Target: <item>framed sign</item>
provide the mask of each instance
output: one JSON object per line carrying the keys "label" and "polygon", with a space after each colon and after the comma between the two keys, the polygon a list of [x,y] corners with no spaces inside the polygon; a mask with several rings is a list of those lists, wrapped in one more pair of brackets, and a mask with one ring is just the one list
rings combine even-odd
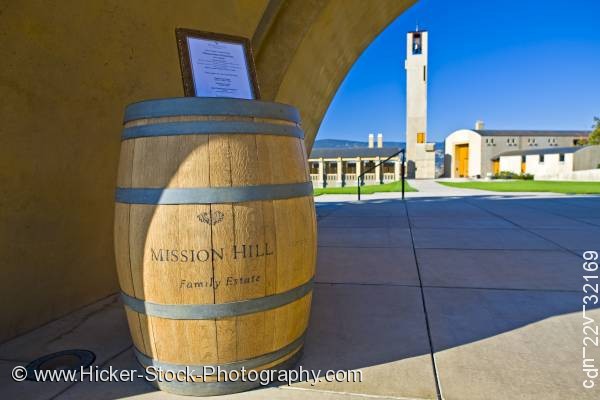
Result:
{"label": "framed sign", "polygon": [[185,96],[208,97],[223,97],[249,99],[256,99],[260,98],[250,41],[246,38],[179,28],[176,31]]}

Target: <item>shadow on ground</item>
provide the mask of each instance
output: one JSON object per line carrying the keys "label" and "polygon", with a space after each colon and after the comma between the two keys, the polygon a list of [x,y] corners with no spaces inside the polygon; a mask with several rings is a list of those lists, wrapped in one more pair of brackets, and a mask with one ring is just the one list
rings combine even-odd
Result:
{"label": "shadow on ground", "polygon": [[[301,383],[231,396],[238,398],[303,398],[310,389],[312,398],[336,398],[331,392],[353,399],[353,394],[413,398],[484,399],[537,398],[553,399],[576,398],[596,398],[599,393],[581,390],[582,252],[600,250],[600,197],[522,197],[495,195],[463,198],[416,198],[405,201],[381,200],[317,204],[319,227],[319,255],[311,319],[301,366],[319,371],[362,369],[364,383]],[[65,346],[91,348],[99,354],[99,364],[122,369],[135,367],[121,306],[112,299],[93,305],[86,315],[75,314],[0,346],[0,361],[5,376],[14,365]],[[144,381],[130,383],[57,385],[31,382],[18,387],[20,398],[114,399],[137,395],[155,399],[158,394]],[[589,315],[600,321],[598,305]],[[3,389],[14,395],[13,386],[3,385]]]}

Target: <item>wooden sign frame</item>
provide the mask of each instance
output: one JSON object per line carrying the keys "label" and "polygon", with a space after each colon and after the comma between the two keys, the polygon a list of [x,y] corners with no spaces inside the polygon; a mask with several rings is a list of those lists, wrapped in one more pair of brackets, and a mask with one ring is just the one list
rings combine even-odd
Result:
{"label": "wooden sign frame", "polygon": [[248,75],[251,85],[253,99],[260,100],[260,93],[250,39],[236,36],[211,32],[201,31],[184,28],[177,28],[175,31],[178,48],[185,97],[196,97],[196,92],[188,42],[189,37],[193,38],[204,39],[227,43],[240,44],[243,46]]}

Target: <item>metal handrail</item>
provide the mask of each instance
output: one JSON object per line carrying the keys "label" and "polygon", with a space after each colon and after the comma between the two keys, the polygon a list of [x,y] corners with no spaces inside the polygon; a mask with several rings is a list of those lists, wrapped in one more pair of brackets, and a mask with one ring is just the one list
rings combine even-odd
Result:
{"label": "metal handrail", "polygon": [[358,198],[359,202],[361,198],[361,187],[364,183],[364,175],[372,171],[384,163],[388,161],[397,155],[402,154],[401,161],[401,185],[402,201],[405,197],[405,164],[406,158],[405,149],[401,149],[401,150],[388,157],[388,158],[380,162],[374,166],[366,170],[359,175],[357,179],[357,190]]}

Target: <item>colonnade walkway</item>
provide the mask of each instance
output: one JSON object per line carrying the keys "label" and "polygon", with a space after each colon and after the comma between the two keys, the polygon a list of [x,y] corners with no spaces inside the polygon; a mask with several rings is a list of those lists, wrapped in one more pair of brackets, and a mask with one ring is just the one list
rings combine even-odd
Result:
{"label": "colonnade walkway", "polygon": [[[543,399],[599,399],[600,379],[596,379],[596,389],[585,390],[582,385],[586,375],[582,372],[583,275],[595,275],[582,269],[584,251],[600,251],[600,197],[491,195],[432,197],[422,196],[402,200],[382,198],[360,202],[318,199],[319,233],[318,263],[311,319],[301,366],[314,370],[362,370],[362,383],[332,382],[281,384],[222,398],[231,399],[362,399],[366,398],[476,400]],[[0,346],[0,382],[4,398],[35,399],[174,399],[180,397],[158,392],[143,381],[103,383],[13,383],[10,378],[10,369],[38,356],[67,348],[87,348],[97,353],[96,365],[121,369],[136,368],[122,305],[113,296]],[[588,343],[587,356],[600,366],[600,351]],[[586,316],[600,323],[600,309],[589,306]]]}

